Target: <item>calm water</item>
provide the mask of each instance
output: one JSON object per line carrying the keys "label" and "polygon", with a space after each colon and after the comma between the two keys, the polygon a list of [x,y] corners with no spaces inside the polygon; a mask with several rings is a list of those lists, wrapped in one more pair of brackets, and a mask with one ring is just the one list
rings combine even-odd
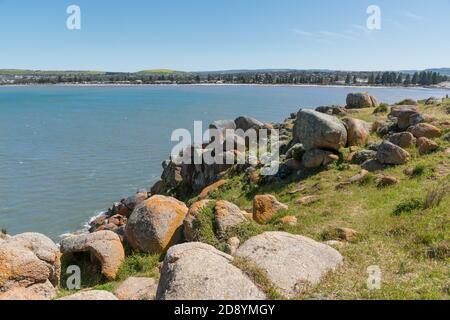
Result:
{"label": "calm water", "polygon": [[[252,116],[264,121],[280,121],[300,107],[312,107],[330,104],[344,104],[347,93],[355,90],[350,88],[214,86],[182,86],[178,87],[0,87],[0,228],[6,227],[11,234],[29,231],[45,233],[56,240],[60,234],[77,230],[93,215],[105,209],[114,202],[143,188],[149,188],[158,178],[161,173],[161,162],[165,160],[171,149],[170,135],[174,128],[185,128],[193,130],[193,120],[203,120],[205,124],[218,119],[232,119],[243,114]],[[366,90],[378,97],[380,101],[393,103],[407,97],[412,98],[441,97],[450,92],[443,90],[413,89],[380,89]]]}

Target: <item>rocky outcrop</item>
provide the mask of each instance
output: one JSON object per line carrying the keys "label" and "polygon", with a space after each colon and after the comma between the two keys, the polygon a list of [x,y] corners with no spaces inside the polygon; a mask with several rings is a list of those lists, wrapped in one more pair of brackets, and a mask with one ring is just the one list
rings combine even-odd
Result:
{"label": "rocky outcrop", "polygon": [[59,285],[61,269],[60,252],[58,248],[50,239],[43,235],[35,233],[26,233],[14,236],[0,242],[0,292],[5,299],[14,297],[28,296],[38,300],[52,298],[56,293],[56,289]]}
{"label": "rocky outcrop", "polygon": [[375,159],[371,159],[366,161],[361,165],[361,168],[369,172],[374,172],[378,171],[383,170],[385,169],[387,165],[382,163]]}
{"label": "rocky outcrop", "polygon": [[331,116],[311,110],[300,110],[298,113],[294,128],[293,137],[295,142],[298,142],[303,144],[306,150],[317,149],[326,149],[338,151],[341,148],[347,144],[347,131],[342,121],[335,117]]}
{"label": "rocky outcrop", "polygon": [[317,285],[325,274],[340,265],[343,260],[342,256],[334,249],[328,246],[305,237],[281,232],[267,232],[247,240],[237,251],[236,256],[246,260],[265,272],[269,280],[273,283],[280,293],[289,298],[293,298],[304,290],[309,285]]}
{"label": "rocky outcrop", "polygon": [[393,165],[400,165],[406,163],[410,158],[410,154],[405,150],[396,145],[393,144],[387,141],[385,141],[379,146],[377,154],[377,159],[380,163],[384,164]]}
{"label": "rocky outcrop", "polygon": [[318,149],[311,149],[304,154],[303,157],[302,163],[305,168],[318,168],[322,166],[326,166],[330,164],[335,161],[339,160],[339,157],[335,154],[329,151]]}
{"label": "rocky outcrop", "polygon": [[87,291],[82,291],[75,294],[71,295],[58,299],[59,300],[73,301],[71,300],[77,301],[77,300],[81,301],[85,300],[86,301],[107,301],[118,300],[118,298],[111,293],[107,291],[97,290],[91,290]]}
{"label": "rocky outcrop", "polygon": [[425,137],[420,137],[422,138],[417,139],[417,147],[420,155],[423,155],[431,153],[435,151],[439,148],[439,145],[435,142]]}
{"label": "rocky outcrop", "polygon": [[322,106],[315,109],[315,111],[322,113],[324,113],[330,115],[343,116],[347,115],[348,112],[346,108],[338,106]]}
{"label": "rocky outcrop", "polygon": [[142,203],[141,205],[137,206],[131,215],[125,229],[125,234],[128,242],[131,247],[136,250],[147,253],[160,253],[165,251],[171,246],[180,242],[183,234],[182,227],[183,221],[188,211],[188,209],[185,204],[175,198],[158,195],[155,195]]}
{"label": "rocky outcrop", "polygon": [[405,130],[409,127],[416,124],[421,120],[420,116],[421,116],[420,112],[417,106],[413,105],[403,105],[399,106],[395,106],[391,108],[391,112],[388,117],[397,121],[397,125],[400,130]]}
{"label": "rocky outcrop", "polygon": [[227,230],[240,224],[247,221],[247,220],[243,212],[235,204],[225,201],[221,200],[216,202],[215,209],[215,217],[217,232],[218,236],[225,234]]}
{"label": "rocky outcrop", "polygon": [[157,300],[260,300],[266,298],[263,292],[254,284],[250,280],[243,272],[236,267],[232,265],[233,257],[218,250],[211,246],[201,243],[194,242],[175,246],[169,249],[163,264],[157,295]]}
{"label": "rocky outcrop", "polygon": [[225,180],[219,180],[213,184],[203,189],[199,196],[200,199],[204,199],[208,197],[211,193],[221,188],[227,181]]}
{"label": "rocky outcrop", "polygon": [[387,139],[390,142],[402,148],[409,148],[413,146],[415,144],[416,140],[414,136],[409,132],[403,132],[399,133],[394,133],[388,136]]}
{"label": "rocky outcrop", "polygon": [[118,286],[114,291],[115,296],[120,300],[155,300],[156,296],[157,284],[156,280],[152,278],[136,277],[130,277]]}
{"label": "rocky outcrop", "polygon": [[286,216],[282,218],[281,217],[280,221],[282,224],[290,226],[296,226],[298,223],[298,221],[297,217],[293,216]]}
{"label": "rocky outcrop", "polygon": [[0,291],[0,301],[7,300],[16,301],[20,300],[21,301],[31,301],[50,300],[54,298],[57,294],[57,289],[47,280],[46,282],[42,283],[35,284],[29,287],[16,287],[6,292],[2,293]]}
{"label": "rocky outcrop", "polygon": [[101,271],[103,275],[109,279],[113,280],[117,277],[117,273],[125,258],[125,252],[119,237],[116,233],[109,231],[99,231],[94,233],[82,235],[76,235],[63,239],[60,244],[62,253],[66,254],[82,252],[89,252],[97,259],[101,266]]}
{"label": "rocky outcrop", "polygon": [[288,206],[280,202],[272,195],[256,195],[253,201],[253,219],[260,224],[264,224],[268,222],[275,214],[281,210],[285,210],[288,209]]}
{"label": "rocky outcrop", "polygon": [[369,108],[378,107],[379,105],[378,101],[377,100],[374,96],[372,96],[367,93],[351,93],[347,95],[346,104],[347,104],[346,108],[349,109]]}
{"label": "rocky outcrop", "polygon": [[213,227],[215,235],[219,237],[223,236],[229,229],[247,221],[246,214],[242,211],[233,203],[221,200],[217,201],[207,200],[202,200],[193,204],[190,208],[183,223],[184,227],[184,233],[186,241],[197,241],[201,240],[198,232],[202,222],[201,220],[206,218],[200,216],[200,212],[212,204],[212,216],[206,219],[211,219],[211,223]]}
{"label": "rocky outcrop", "polygon": [[259,130],[264,128],[265,126],[263,123],[256,119],[246,116],[242,116],[235,119],[236,130],[237,129],[242,129],[244,132],[251,129],[255,130]]}
{"label": "rocky outcrop", "polygon": [[315,203],[319,201],[320,201],[320,197],[315,195],[311,195],[309,196],[304,196],[296,200],[296,204],[302,205],[305,206]]}
{"label": "rocky outcrop", "polygon": [[227,244],[226,245],[225,250],[228,254],[233,255],[235,254],[240,244],[240,241],[238,237],[231,237],[231,238],[227,240]]}
{"label": "rocky outcrop", "polygon": [[364,146],[367,142],[370,135],[371,128],[370,124],[362,120],[348,118],[350,119],[344,119],[343,121],[347,130],[348,139],[347,146]]}
{"label": "rocky outcrop", "polygon": [[377,152],[372,150],[359,150],[354,153],[351,158],[351,162],[355,164],[360,164],[360,165],[369,160],[374,159],[376,158]]}
{"label": "rocky outcrop", "polygon": [[421,138],[424,137],[430,139],[439,137],[442,135],[442,131],[438,128],[430,124],[426,123],[420,123],[410,128],[411,133],[417,138]]}
{"label": "rocky outcrop", "polygon": [[382,175],[378,175],[377,178],[376,183],[378,187],[385,187],[394,185],[399,183],[399,181],[396,177],[388,175],[380,174]]}

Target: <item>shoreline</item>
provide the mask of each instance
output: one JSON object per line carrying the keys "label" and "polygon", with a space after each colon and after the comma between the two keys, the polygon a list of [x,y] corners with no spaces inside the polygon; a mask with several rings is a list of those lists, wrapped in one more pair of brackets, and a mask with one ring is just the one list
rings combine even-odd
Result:
{"label": "shoreline", "polygon": [[83,84],[79,83],[75,84],[67,83],[59,83],[57,84],[1,84],[0,88],[5,87],[5,88],[16,87],[74,87],[83,88],[81,87],[91,88],[130,87],[187,87],[191,86],[194,87],[198,86],[203,87],[224,87],[228,86],[233,87],[289,87],[334,88],[350,88],[373,89],[409,89],[432,90],[450,90],[450,84],[447,86],[381,86],[359,85],[328,85],[306,84],[250,84],[228,83],[203,83],[181,84],[135,84],[113,83],[89,83]]}

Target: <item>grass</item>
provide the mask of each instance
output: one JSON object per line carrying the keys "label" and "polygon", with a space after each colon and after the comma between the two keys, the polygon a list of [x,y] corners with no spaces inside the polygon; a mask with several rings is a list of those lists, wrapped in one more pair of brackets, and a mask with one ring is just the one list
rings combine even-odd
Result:
{"label": "grass", "polygon": [[215,205],[215,201],[211,201],[208,205],[198,211],[192,225],[194,233],[193,237],[196,241],[205,243],[216,247],[220,247],[220,241],[216,237],[216,225],[214,209]]}
{"label": "grass", "polygon": [[[298,299],[314,299],[318,298],[337,299],[449,299],[449,272],[450,222],[448,209],[450,205],[449,192],[443,192],[442,187],[450,182],[450,176],[437,174],[443,163],[448,163],[448,156],[441,151],[421,157],[414,146],[409,151],[412,159],[406,164],[387,168],[384,173],[399,178],[399,184],[388,188],[376,188],[376,175],[370,174],[360,183],[336,189],[336,185],[361,171],[359,166],[349,164],[342,160],[328,169],[303,172],[289,179],[269,184],[251,185],[243,175],[231,176],[226,186],[213,194],[213,198],[231,201],[243,209],[251,208],[255,194],[273,194],[280,201],[288,205],[289,209],[278,214],[263,226],[248,224],[230,232],[227,236],[237,236],[243,241],[252,235],[271,230],[304,235],[319,241],[324,241],[324,234],[334,227],[352,228],[358,232],[358,238],[338,249],[344,257],[344,265],[336,271],[327,275],[319,285],[304,292]],[[382,273],[382,285],[380,290],[369,290],[366,284],[368,276],[367,268],[373,265],[380,266]],[[439,107],[418,105],[424,112],[445,121],[450,119],[445,112],[449,100]],[[386,114],[374,114],[371,108],[359,110],[350,116],[372,122],[377,120],[386,121]],[[320,201],[307,206],[296,205],[296,199],[309,195],[320,196]],[[279,218],[293,214],[299,221],[295,227],[279,224]],[[444,149],[450,147],[449,141],[442,138],[436,140]],[[412,168],[412,175],[404,174],[407,168]],[[289,191],[302,190],[294,194]],[[349,150],[342,150],[344,155]]]}
{"label": "grass", "polygon": [[260,269],[250,262],[244,259],[240,258],[235,258],[233,261],[233,265],[242,270],[252,281],[260,290],[264,292],[269,300],[281,300],[287,299],[277,292],[277,288],[273,286],[271,282],[264,271]]}
{"label": "grass", "polygon": [[403,201],[396,206],[392,214],[395,216],[400,216],[403,214],[408,214],[421,209],[424,207],[423,202],[422,200],[418,199],[409,199]]}
{"label": "grass", "polygon": [[383,103],[381,104],[376,108],[375,109],[373,112],[374,114],[387,113],[389,111],[389,107],[388,104]]}
{"label": "grass", "polygon": [[395,104],[397,105],[417,105],[417,101],[416,101],[412,99],[405,99],[397,103]]}
{"label": "grass", "polygon": [[100,265],[90,262],[90,257],[88,253],[81,253],[83,254],[69,255],[63,255],[62,260],[61,287],[56,298],[60,298],[74,293],[78,290],[69,290],[67,287],[67,281],[70,274],[66,274],[64,271],[71,265],[76,265],[80,267],[81,273],[81,289],[105,290],[106,291],[113,292],[121,282],[130,277],[149,277],[157,279],[159,278],[159,272],[158,267],[163,258],[161,255],[155,254],[148,254],[130,253],[126,258],[118,272],[117,277],[115,281],[109,281],[101,274]]}
{"label": "grass", "polygon": [[[414,146],[409,151],[412,159],[405,165],[389,167],[383,172],[400,180],[399,184],[386,188],[376,188],[376,174],[369,174],[362,182],[340,188],[335,187],[361,171],[360,166],[346,163],[343,159],[348,151],[344,148],[340,162],[326,169],[302,171],[288,179],[268,184],[251,184],[243,173],[229,176],[226,185],[210,195],[211,199],[220,199],[232,202],[244,210],[251,210],[254,196],[258,194],[271,194],[290,207],[276,215],[264,226],[249,222],[231,229],[220,239],[214,235],[215,225],[213,208],[209,206],[201,212],[198,228],[200,240],[222,249],[228,237],[236,236],[243,242],[253,236],[266,231],[284,231],[309,237],[318,241],[324,241],[327,231],[337,227],[350,228],[358,232],[356,241],[348,242],[338,249],[345,259],[342,267],[326,276],[319,285],[307,288],[298,299],[450,299],[449,265],[450,261],[450,221],[449,217],[450,199],[446,186],[450,185],[450,171],[445,171],[446,163],[450,168],[448,156],[442,151],[450,147],[450,142],[441,137],[436,141],[442,146],[441,151],[421,157]],[[118,281],[108,282],[91,274],[83,286],[111,290],[128,276],[137,275],[157,276],[155,269],[162,257],[132,254],[128,256],[119,273]],[[233,264],[242,269],[271,299],[282,299],[268,280],[265,274],[246,261],[237,258]],[[450,104],[450,99],[437,106],[418,104],[421,110],[443,121],[450,121],[450,115],[446,114],[446,109]],[[368,267],[378,265],[382,273],[381,290],[371,290],[367,289]],[[386,120],[386,114],[374,114],[373,109],[365,108],[350,115],[370,122]],[[321,200],[303,207],[295,201],[307,195],[317,195]],[[295,216],[299,223],[294,226],[279,223],[281,218],[287,215]],[[412,168],[412,175],[404,173]],[[372,135],[372,140],[379,139]]]}

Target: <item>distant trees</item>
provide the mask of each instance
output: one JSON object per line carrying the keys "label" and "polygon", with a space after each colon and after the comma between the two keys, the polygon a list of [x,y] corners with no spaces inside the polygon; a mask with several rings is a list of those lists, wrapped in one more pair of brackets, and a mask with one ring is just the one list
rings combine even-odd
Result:
{"label": "distant trees", "polygon": [[[156,73],[87,73],[79,72],[31,74],[14,77],[9,76],[18,84],[35,83],[45,84],[50,83],[118,83],[122,82],[151,84],[158,83],[176,83],[185,84],[206,82],[215,83],[219,81],[226,83],[247,84],[314,84],[321,85],[338,84],[355,85],[366,84],[374,86],[385,86],[402,85],[407,86],[416,85],[425,86],[434,85],[448,80],[448,77],[432,71],[425,71],[412,73],[392,72],[363,72],[323,71],[279,70],[272,71],[246,71],[207,73],[189,73],[177,72],[164,74]],[[0,83],[3,75],[0,72]]]}
{"label": "distant trees", "polygon": [[351,75],[349,74],[348,73],[345,81],[345,84],[349,85],[351,82]]}

